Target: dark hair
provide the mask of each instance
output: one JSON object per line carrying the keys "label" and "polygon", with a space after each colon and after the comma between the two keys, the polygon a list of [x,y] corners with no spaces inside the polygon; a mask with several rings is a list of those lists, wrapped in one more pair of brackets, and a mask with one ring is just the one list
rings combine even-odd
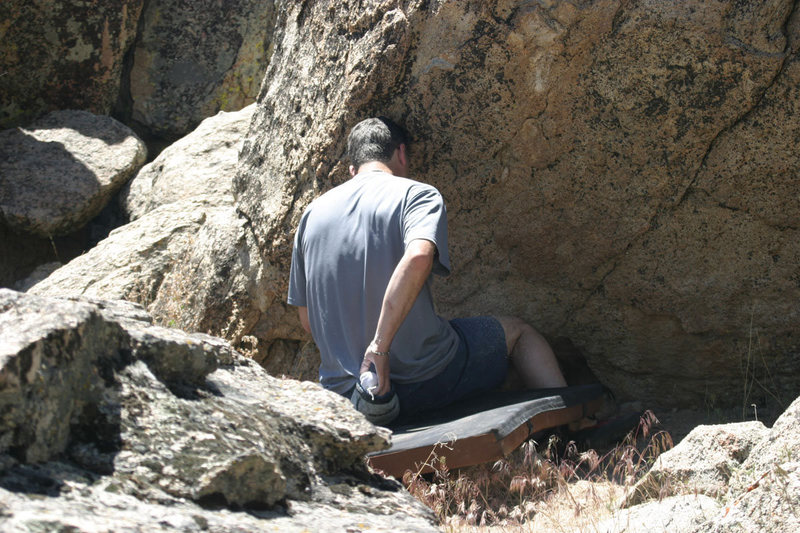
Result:
{"label": "dark hair", "polygon": [[367,119],[360,122],[353,127],[348,137],[347,144],[347,155],[352,165],[357,169],[363,164],[372,161],[378,161],[386,163],[390,161],[395,150],[402,144],[409,145],[409,136],[404,129],[389,118],[381,116]]}

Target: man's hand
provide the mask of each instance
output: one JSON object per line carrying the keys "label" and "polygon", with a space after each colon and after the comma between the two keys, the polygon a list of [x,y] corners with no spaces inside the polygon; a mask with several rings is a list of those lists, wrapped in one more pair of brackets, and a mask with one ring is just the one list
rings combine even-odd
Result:
{"label": "man's hand", "polygon": [[379,386],[377,390],[372,393],[376,396],[380,396],[389,392],[391,388],[390,377],[390,366],[389,357],[385,355],[378,355],[369,348],[365,353],[359,373],[369,371],[371,364],[374,364],[376,373],[378,377]]}

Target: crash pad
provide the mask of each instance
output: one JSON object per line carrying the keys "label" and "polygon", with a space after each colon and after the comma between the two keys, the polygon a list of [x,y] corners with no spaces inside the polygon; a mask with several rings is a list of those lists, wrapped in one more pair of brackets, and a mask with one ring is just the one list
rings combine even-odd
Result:
{"label": "crash pad", "polygon": [[518,447],[528,438],[538,432],[576,421],[597,411],[602,405],[604,391],[600,384],[592,384],[559,388],[518,391],[496,391],[434,411],[422,414],[411,422],[390,428],[393,432],[389,449],[370,454],[367,459],[373,468],[400,479],[407,469],[416,472],[430,472],[433,457],[444,457],[448,469],[459,468],[500,459]]}

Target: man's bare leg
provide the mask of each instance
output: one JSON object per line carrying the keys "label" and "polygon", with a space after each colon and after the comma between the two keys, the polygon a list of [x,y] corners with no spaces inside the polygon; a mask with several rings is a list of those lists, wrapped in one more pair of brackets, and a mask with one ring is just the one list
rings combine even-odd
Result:
{"label": "man's bare leg", "polygon": [[504,329],[508,352],[514,366],[521,377],[526,388],[541,388],[562,387],[566,386],[566,382],[561,372],[554,354],[548,343],[535,329],[519,318],[513,317],[496,317]]}
{"label": "man's bare leg", "polygon": [[[566,383],[551,347],[543,337],[532,327],[517,317],[496,317],[504,329],[509,355],[526,388],[544,388],[565,387]],[[595,425],[596,421],[592,419],[583,418],[568,424],[569,430],[574,431]]]}

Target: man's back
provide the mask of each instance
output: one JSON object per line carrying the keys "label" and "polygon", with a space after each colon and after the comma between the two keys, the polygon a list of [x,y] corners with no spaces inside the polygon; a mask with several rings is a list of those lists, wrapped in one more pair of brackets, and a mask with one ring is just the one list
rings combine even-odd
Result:
{"label": "man's back", "polygon": [[[501,386],[512,361],[527,387],[557,387],[566,385],[554,355],[545,338],[528,324],[516,317],[477,316],[446,321],[436,316],[429,287],[431,273],[447,274],[449,267],[446,214],[442,197],[433,187],[399,177],[408,174],[408,132],[387,117],[371,117],[356,124],[347,137],[347,155],[351,180],[312,202],[300,221],[294,243],[288,303],[298,307],[298,317],[304,329],[312,334],[322,353],[320,377],[325,388],[349,396],[354,406],[372,422],[383,425]],[[363,385],[357,386],[359,374],[363,377]]]}
{"label": "man's back", "polygon": [[[439,274],[449,274],[446,216],[442,198],[434,187],[375,170],[360,174],[314,201],[303,216],[296,237],[296,256],[292,266],[289,301],[292,305],[307,306],[312,333],[322,353],[321,382],[325,387],[344,394],[353,386],[363,359],[364,351],[374,335],[387,285],[409,242],[415,239],[427,239],[436,244],[438,255],[432,271]],[[446,321],[436,316],[429,286],[427,282],[392,342],[391,377],[397,383],[413,382],[426,379],[440,372],[452,359],[458,342],[457,335]]]}

